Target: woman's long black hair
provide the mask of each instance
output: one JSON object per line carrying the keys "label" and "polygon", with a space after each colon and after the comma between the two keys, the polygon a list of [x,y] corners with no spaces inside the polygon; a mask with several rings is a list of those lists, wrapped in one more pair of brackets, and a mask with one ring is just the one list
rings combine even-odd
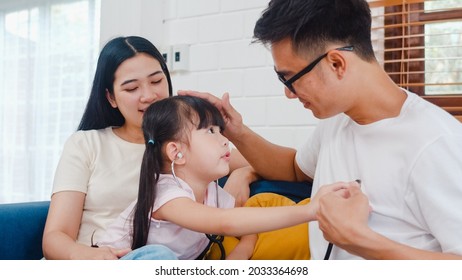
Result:
{"label": "woman's long black hair", "polygon": [[174,141],[177,142],[187,142],[188,137],[192,128],[201,129],[214,125],[219,126],[223,131],[224,127],[224,121],[221,114],[217,108],[209,102],[200,98],[188,96],[173,96],[156,102],[150,105],[144,114],[142,126],[146,145],[146,149],[144,153],[141,167],[138,200],[134,210],[132,250],[146,245],[148,237],[152,211],[156,195],[156,187],[160,173],[168,173],[169,161],[163,152],[164,144]]}
{"label": "woman's long black hair", "polygon": [[113,108],[107,99],[106,94],[106,89],[113,95],[113,85],[115,78],[115,73],[119,66],[126,60],[133,57],[139,53],[145,53],[151,56],[159,62],[168,82],[169,92],[169,96],[172,96],[172,85],[169,72],[163,57],[156,47],[148,40],[144,38],[136,36],[131,36],[127,37],[118,37],[111,40],[105,45],[101,52],[99,57],[90,95],[87,105],[77,130],[102,129],[111,126],[122,126],[125,120],[118,108]]}

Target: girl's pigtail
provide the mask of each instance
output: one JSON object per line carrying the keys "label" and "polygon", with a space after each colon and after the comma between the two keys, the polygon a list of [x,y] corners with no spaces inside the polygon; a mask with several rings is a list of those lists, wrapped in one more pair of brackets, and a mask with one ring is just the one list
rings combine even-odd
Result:
{"label": "girl's pigtail", "polygon": [[156,187],[159,177],[160,171],[160,167],[158,159],[160,155],[160,145],[152,139],[149,139],[143,157],[140,173],[140,179],[138,196],[138,200],[135,208],[133,224],[133,232],[132,249],[135,249],[144,246],[147,242],[153,207],[156,195]]}

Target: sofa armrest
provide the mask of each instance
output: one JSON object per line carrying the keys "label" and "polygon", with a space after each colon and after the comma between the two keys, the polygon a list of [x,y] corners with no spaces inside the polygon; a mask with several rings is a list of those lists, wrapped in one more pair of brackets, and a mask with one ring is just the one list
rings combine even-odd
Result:
{"label": "sofa armrest", "polygon": [[250,185],[250,196],[260,193],[266,192],[275,193],[285,196],[291,199],[297,203],[302,200],[311,196],[312,182],[292,182],[284,181],[264,180],[260,180],[255,182]]}
{"label": "sofa armrest", "polygon": [[[250,196],[260,193],[264,193],[266,192],[279,194],[287,197],[291,199],[297,203],[302,200],[311,196],[312,182],[294,182],[271,180],[267,180],[263,179],[251,183],[250,188]],[[227,176],[219,179],[218,181],[219,185],[223,187],[227,181],[228,177]]]}
{"label": "sofa armrest", "polygon": [[0,236],[0,260],[37,260],[43,258],[42,247],[42,240],[43,232],[50,202],[48,201],[43,201],[39,202],[28,202],[22,203],[0,204],[0,223],[1,227]]}

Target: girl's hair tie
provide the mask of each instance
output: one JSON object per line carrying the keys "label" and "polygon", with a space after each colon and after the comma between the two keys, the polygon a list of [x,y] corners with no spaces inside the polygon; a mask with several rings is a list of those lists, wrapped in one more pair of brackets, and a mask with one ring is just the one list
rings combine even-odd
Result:
{"label": "girl's hair tie", "polygon": [[154,145],[155,144],[155,140],[151,139],[149,139],[148,142],[148,144]]}

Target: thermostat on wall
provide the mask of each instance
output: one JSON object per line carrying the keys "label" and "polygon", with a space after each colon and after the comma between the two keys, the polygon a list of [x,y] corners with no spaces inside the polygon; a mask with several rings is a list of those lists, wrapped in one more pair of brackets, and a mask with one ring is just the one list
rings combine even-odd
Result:
{"label": "thermostat on wall", "polygon": [[169,70],[172,70],[172,49],[169,45],[168,47],[161,48],[161,53],[167,66]]}
{"label": "thermostat on wall", "polygon": [[185,44],[180,44],[182,45],[174,45],[172,48],[172,57],[171,61],[172,65],[172,71],[188,71],[189,69],[189,45]]}

